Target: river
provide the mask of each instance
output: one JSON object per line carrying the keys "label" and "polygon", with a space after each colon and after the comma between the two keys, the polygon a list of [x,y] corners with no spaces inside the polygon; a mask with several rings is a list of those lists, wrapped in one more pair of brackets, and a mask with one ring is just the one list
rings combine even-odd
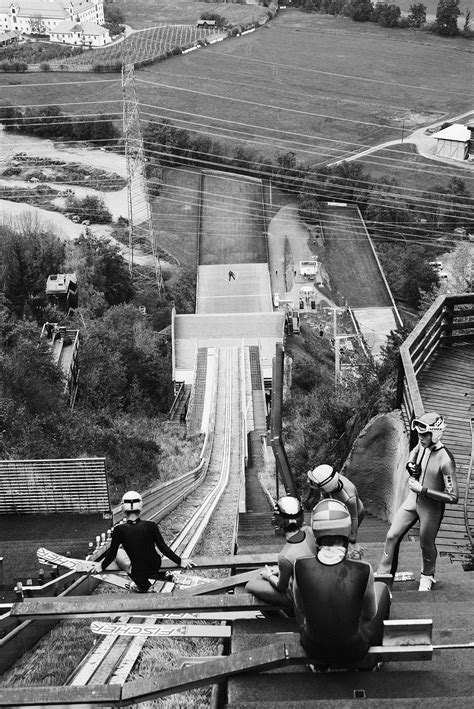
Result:
{"label": "river", "polygon": [[[126,156],[102,150],[93,149],[65,143],[56,143],[50,140],[9,133],[0,125],[0,172],[16,153],[23,153],[32,157],[41,157],[68,162],[79,163],[118,174],[122,178],[127,178]],[[13,225],[22,219],[34,219],[52,231],[61,239],[65,241],[75,240],[84,230],[84,226],[75,223],[60,213],[39,208],[29,204],[0,199],[0,222]],[[128,212],[127,188],[112,192],[102,191],[71,185],[76,197],[82,198],[87,195],[94,195],[103,199],[115,220],[120,216],[126,217]],[[88,228],[96,236],[109,239],[118,245],[124,258],[128,258],[128,249],[111,237],[111,225],[93,224]],[[0,178],[0,184],[12,187],[32,187],[30,182]],[[134,261],[143,265],[153,265],[152,257],[134,252]],[[48,182],[53,188],[63,191],[69,186],[63,183]],[[55,201],[58,206],[64,206],[64,197],[59,196]]]}

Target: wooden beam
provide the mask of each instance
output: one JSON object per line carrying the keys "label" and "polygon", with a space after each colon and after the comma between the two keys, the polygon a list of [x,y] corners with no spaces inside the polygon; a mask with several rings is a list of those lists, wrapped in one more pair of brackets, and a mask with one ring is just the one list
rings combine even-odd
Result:
{"label": "wooden beam", "polygon": [[29,599],[13,605],[11,612],[12,617],[35,619],[53,618],[104,617],[115,615],[152,614],[158,612],[183,611],[217,611],[228,610],[233,611],[271,609],[278,606],[265,603],[248,594],[226,595],[192,596],[182,592],[174,594],[113,594],[86,597],[70,596],[62,598],[45,598]]}
{"label": "wooden beam", "polygon": [[[227,568],[232,567],[236,568],[265,566],[267,564],[276,564],[278,559],[278,550],[273,553],[230,555],[219,557],[192,557],[192,560],[197,568]],[[167,559],[163,558],[162,563],[162,569],[176,570],[176,564]],[[284,544],[284,539],[282,536],[282,547]]]}
{"label": "wooden beam", "polygon": [[116,706],[121,704],[122,685],[92,685],[87,686],[72,686],[56,687],[52,686],[34,687],[0,687],[0,707],[31,707],[56,705],[61,706],[72,704],[85,704],[91,706]]}
{"label": "wooden beam", "polygon": [[123,688],[122,703],[136,703],[215,683],[233,675],[248,671],[257,672],[261,670],[269,670],[287,664],[285,643],[277,642],[268,645],[228,656],[216,658],[215,660],[169,672],[159,674],[156,678],[147,680],[141,679],[126,683]]}
{"label": "wooden beam", "polygon": [[193,596],[199,596],[222,592],[234,588],[238,585],[242,585],[255,578],[261,574],[260,569],[254,570],[247,572],[227,577],[217,580],[213,583],[193,587],[189,587],[189,589],[181,589],[181,592]]}
{"label": "wooden beam", "polygon": [[432,619],[411,619],[407,620],[384,620],[383,646],[431,645],[432,641],[432,637],[433,623]]}

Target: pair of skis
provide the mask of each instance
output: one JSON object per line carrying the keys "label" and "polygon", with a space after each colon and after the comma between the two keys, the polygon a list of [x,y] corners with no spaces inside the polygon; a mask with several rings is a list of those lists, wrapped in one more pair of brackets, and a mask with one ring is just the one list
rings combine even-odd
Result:
{"label": "pair of skis", "polygon": [[[45,564],[61,566],[70,570],[82,573],[90,573],[92,577],[124,590],[130,590],[130,580],[128,575],[118,569],[104,572],[95,572],[96,562],[88,560],[79,559],[58,554],[45,548],[39,548],[37,552],[38,561]],[[178,570],[176,571],[164,571],[160,579],[150,579],[152,586],[156,583],[169,582],[173,583],[178,589],[193,587],[210,583],[210,579],[194,574],[185,574]]]}
{"label": "pair of skis", "polygon": [[[91,622],[91,631],[95,634],[101,635],[149,638],[164,637],[170,638],[187,637],[231,637],[231,626],[215,625],[209,623],[197,625],[188,624],[189,621],[228,621],[253,617],[264,617],[258,613],[242,611],[228,613],[224,612],[182,613],[159,613],[146,617],[150,619],[155,619],[160,622],[154,625],[144,624]],[[95,572],[96,562],[61,555],[41,547],[37,552],[37,557],[40,563],[60,566],[81,573],[90,573],[92,577],[129,591],[129,577],[124,573],[114,573],[114,571],[99,573]],[[163,580],[171,582],[179,589],[195,587],[212,583],[213,579],[209,579],[197,575],[166,571],[163,575]],[[163,623],[162,620],[177,621],[173,623]],[[161,583],[153,579],[152,583]]]}

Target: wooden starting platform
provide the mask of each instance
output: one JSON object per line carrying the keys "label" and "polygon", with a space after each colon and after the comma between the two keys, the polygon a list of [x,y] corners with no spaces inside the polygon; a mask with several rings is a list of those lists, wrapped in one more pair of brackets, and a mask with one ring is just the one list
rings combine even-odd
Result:
{"label": "wooden starting platform", "polygon": [[[0,706],[5,707],[50,706],[59,705],[126,706],[211,684],[248,671],[259,672],[297,664],[312,664],[312,659],[301,647],[297,633],[283,633],[263,646],[225,656],[216,657],[197,664],[162,673],[152,679],[141,679],[127,682],[123,685],[92,685],[86,686],[0,688]],[[431,643],[432,620],[414,620],[410,621],[385,621],[384,645],[371,649],[365,661],[371,667],[381,660],[430,660],[434,649]],[[225,606],[235,610],[242,605],[234,599],[226,598]],[[215,599],[198,597],[192,600],[201,607],[203,601],[210,601]],[[40,601],[30,601],[20,605],[37,606]]]}

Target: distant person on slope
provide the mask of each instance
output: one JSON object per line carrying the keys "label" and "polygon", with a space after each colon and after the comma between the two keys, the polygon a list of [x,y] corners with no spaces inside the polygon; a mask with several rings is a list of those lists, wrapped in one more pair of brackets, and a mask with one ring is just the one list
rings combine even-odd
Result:
{"label": "distant person on slope", "polygon": [[285,533],[286,543],[278,555],[278,570],[274,571],[267,567],[261,571],[260,576],[248,582],[244,590],[267,602],[281,606],[283,610],[293,616],[293,604],[292,587],[293,569],[296,559],[302,556],[313,556],[316,552],[316,543],[310,526],[303,526],[304,516],[300,502],[297,498],[290,496],[283,496],[276,503],[273,514],[274,522]]}
{"label": "distant person on slope", "polygon": [[132,590],[142,593],[147,592],[151,586],[150,578],[158,578],[162,560],[158,551],[182,568],[191,568],[194,564],[188,559],[183,559],[172,551],[164,541],[158,526],[155,522],[143,520],[140,517],[143,505],[142,496],[133,490],[123,494],[122,506],[125,516],[125,521],[115,526],[112,532],[111,544],[102,562],[97,562],[97,572],[102,573],[116,559],[119,566],[128,573],[133,582],[130,586]]}
{"label": "distant person on slope", "polygon": [[365,514],[364,506],[359,497],[356,486],[346,477],[337,472],[333,466],[326,464],[322,464],[312,470],[308,471],[307,475],[310,486],[310,490],[305,503],[312,508],[319,500],[330,498],[338,500],[346,505],[349,511],[351,518],[351,528],[349,538],[349,543],[356,544],[358,528],[362,522]]}
{"label": "distant person on slope", "polygon": [[445,425],[444,418],[435,412],[429,412],[412,421],[411,428],[418,432],[418,443],[411,452],[407,464],[409,493],[396,513],[386,538],[382,558],[378,568],[380,574],[396,574],[400,544],[406,533],[419,519],[420,523],[419,538],[423,562],[418,591],[430,591],[435,581],[434,577],[436,564],[437,552],[435,541],[444,513],[446,503],[458,503],[458,488],[453,455],[440,441]]}
{"label": "distant person on slope", "polygon": [[318,503],[313,510],[311,524],[318,548],[315,556],[297,559],[294,568],[294,603],[301,644],[316,662],[323,667],[350,667],[356,665],[365,657],[370,646],[382,644],[383,636],[383,621],[389,616],[391,597],[388,587],[384,583],[375,582],[372,567],[367,562],[349,559],[347,555],[348,542],[352,523],[349,511],[343,503],[334,499],[325,499]]}

